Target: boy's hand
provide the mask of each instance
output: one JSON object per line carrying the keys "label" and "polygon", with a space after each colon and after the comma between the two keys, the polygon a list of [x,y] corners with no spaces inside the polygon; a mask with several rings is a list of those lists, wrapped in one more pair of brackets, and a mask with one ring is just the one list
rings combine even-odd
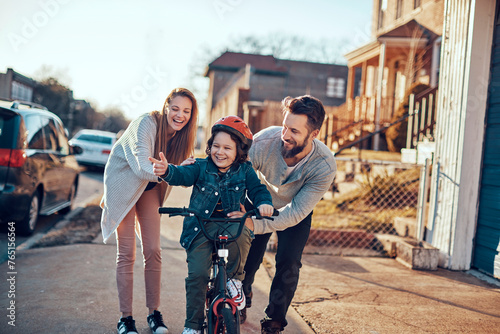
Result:
{"label": "boy's hand", "polygon": [[267,204],[263,204],[258,207],[260,215],[263,216],[267,216],[269,217],[273,215],[274,211],[274,210],[273,206]]}
{"label": "boy's hand", "polygon": [[168,162],[163,152],[159,153],[160,160],[155,159],[152,157],[147,158],[153,163],[153,170],[155,175],[157,176],[161,176],[165,174],[168,167]]}

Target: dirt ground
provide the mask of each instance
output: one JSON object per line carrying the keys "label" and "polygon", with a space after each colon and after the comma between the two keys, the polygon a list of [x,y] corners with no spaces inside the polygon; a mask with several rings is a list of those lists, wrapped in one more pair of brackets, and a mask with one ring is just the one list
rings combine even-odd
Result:
{"label": "dirt ground", "polygon": [[96,238],[100,231],[100,222],[102,209],[98,205],[92,204],[80,210],[80,212],[70,219],[70,221],[61,228],[57,228],[50,231],[34,244],[32,248],[48,247],[65,245],[79,243],[89,243]]}

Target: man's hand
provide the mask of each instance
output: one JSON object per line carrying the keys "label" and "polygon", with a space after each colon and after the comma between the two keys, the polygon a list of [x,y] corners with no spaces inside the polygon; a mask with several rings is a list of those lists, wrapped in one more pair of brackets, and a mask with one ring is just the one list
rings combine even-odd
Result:
{"label": "man's hand", "polygon": [[147,158],[153,163],[153,170],[155,175],[157,176],[161,176],[165,174],[168,167],[168,162],[163,152],[159,153],[160,160],[154,159],[156,158],[151,157]]}
{"label": "man's hand", "polygon": [[[242,211],[234,211],[230,213],[228,213],[228,217],[233,218],[241,218],[246,212],[244,205],[240,204],[240,210]],[[252,231],[254,230],[254,226],[253,221],[249,216],[245,221],[245,226],[251,230]]]}

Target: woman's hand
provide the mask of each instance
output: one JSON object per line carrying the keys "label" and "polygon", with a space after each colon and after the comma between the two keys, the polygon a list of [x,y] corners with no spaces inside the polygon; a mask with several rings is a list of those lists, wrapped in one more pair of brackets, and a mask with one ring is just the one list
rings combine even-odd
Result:
{"label": "woman's hand", "polygon": [[159,153],[160,160],[155,159],[155,158],[151,157],[147,158],[153,163],[153,171],[156,176],[161,176],[165,174],[168,167],[168,162],[163,152]]}
{"label": "woman's hand", "polygon": [[262,216],[266,216],[270,217],[273,215],[274,211],[274,210],[273,206],[267,204],[263,204],[258,207],[260,215]]}
{"label": "woman's hand", "polygon": [[190,157],[183,161],[180,165],[183,166],[187,165],[194,164],[196,160],[195,159],[193,156],[190,156]]}

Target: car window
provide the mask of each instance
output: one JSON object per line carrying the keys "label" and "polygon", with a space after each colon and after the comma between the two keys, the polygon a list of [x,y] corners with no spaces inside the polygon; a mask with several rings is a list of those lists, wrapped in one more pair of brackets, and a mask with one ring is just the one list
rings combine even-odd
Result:
{"label": "car window", "polygon": [[67,155],[69,154],[69,146],[67,137],[64,129],[61,123],[57,120],[55,120],[55,122],[58,138],[58,150],[60,154]]}
{"label": "car window", "polygon": [[113,139],[110,137],[96,135],[90,134],[82,134],[78,136],[77,139],[83,141],[87,141],[96,143],[107,144],[111,145]]}
{"label": "car window", "polygon": [[53,119],[46,117],[42,117],[41,119],[43,128],[44,138],[45,149],[50,151],[54,151],[57,152],[58,150],[59,143],[58,142],[57,130]]}
{"label": "car window", "polygon": [[44,137],[41,119],[39,115],[29,115],[25,117],[25,122],[28,133],[27,142],[28,140],[28,149],[44,149]]}
{"label": "car window", "polygon": [[12,147],[13,139],[13,135],[15,119],[16,118],[11,115],[0,113],[0,148],[10,148]]}

